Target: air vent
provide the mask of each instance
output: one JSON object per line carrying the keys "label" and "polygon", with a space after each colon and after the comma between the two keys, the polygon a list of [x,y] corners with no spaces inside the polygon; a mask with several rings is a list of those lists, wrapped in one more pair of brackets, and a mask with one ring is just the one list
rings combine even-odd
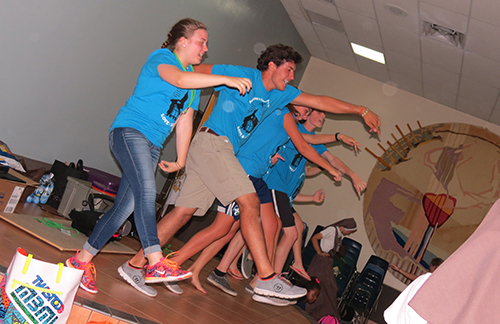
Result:
{"label": "air vent", "polygon": [[438,24],[423,21],[423,34],[424,36],[446,42],[463,49],[465,44],[465,36],[464,34],[450,28],[438,25]]}
{"label": "air vent", "polygon": [[308,10],[305,10],[308,14],[312,23],[331,29],[341,33],[344,33],[345,30],[341,21],[330,18],[316,13]]}

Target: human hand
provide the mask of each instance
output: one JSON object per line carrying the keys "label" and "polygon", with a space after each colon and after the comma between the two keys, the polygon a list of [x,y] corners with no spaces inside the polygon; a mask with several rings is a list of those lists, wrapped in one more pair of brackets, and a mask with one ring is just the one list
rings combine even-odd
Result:
{"label": "human hand", "polygon": [[333,177],[335,181],[341,181],[342,177],[342,176],[341,172],[336,169],[332,167],[328,171]]}
{"label": "human hand", "polygon": [[348,145],[353,147],[356,153],[358,152],[358,151],[361,147],[360,143],[353,138],[344,134],[339,134],[338,137],[342,142]]}
{"label": "human hand", "polygon": [[158,165],[164,172],[171,173],[175,172],[181,169],[182,169],[182,167],[177,161],[175,162],[170,162],[162,160]]}
{"label": "human hand", "polygon": [[325,197],[325,193],[324,193],[323,189],[319,189],[321,190],[316,191],[313,197],[313,201],[317,203],[320,203],[324,201]]}
{"label": "human hand", "polygon": [[351,177],[352,182],[355,190],[358,196],[361,196],[361,193],[366,189],[367,183],[356,174],[352,174]]}
{"label": "human hand", "polygon": [[400,270],[397,266],[393,264],[389,264],[389,267],[395,271],[398,272],[400,272]]}
{"label": "human hand", "polygon": [[282,159],[280,160],[285,161],[283,157],[277,153],[271,158],[271,162],[273,166],[277,163],[278,159]]}
{"label": "human hand", "polygon": [[241,95],[245,95],[248,91],[249,92],[252,87],[252,83],[250,79],[246,78],[236,77],[227,77],[227,80],[225,84],[229,87],[238,89]]}
{"label": "human hand", "polygon": [[326,252],[322,252],[317,254],[321,255],[319,256],[326,257],[330,257],[330,254]]}
{"label": "human hand", "polygon": [[[381,118],[377,114],[370,110],[369,110],[363,118],[366,125],[370,128],[369,132],[372,133],[376,133],[381,134],[380,130],[381,122]],[[364,108],[367,109],[369,108]]]}

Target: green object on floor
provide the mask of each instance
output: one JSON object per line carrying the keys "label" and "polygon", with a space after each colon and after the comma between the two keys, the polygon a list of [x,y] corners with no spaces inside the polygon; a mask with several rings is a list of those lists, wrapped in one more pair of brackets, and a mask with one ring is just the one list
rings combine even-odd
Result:
{"label": "green object on floor", "polygon": [[169,254],[175,252],[170,249],[171,245],[170,244],[168,245],[167,246],[163,248],[163,252],[168,255]]}
{"label": "green object on floor", "polygon": [[79,235],[79,231],[76,229],[69,227],[65,227],[62,225],[58,223],[43,217],[43,219],[40,219],[36,217],[33,218],[37,220],[37,221],[51,228],[56,228],[58,229],[72,231],[76,231],[76,235],[73,234],[73,233],[70,235],[75,237]]}

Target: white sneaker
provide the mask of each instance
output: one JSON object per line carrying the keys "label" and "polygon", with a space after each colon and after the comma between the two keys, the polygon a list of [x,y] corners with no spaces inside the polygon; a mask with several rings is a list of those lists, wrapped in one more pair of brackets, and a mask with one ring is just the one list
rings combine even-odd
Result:
{"label": "white sneaker", "polygon": [[260,295],[254,294],[252,297],[253,300],[257,302],[263,303],[275,306],[279,306],[281,307],[290,305],[288,300],[272,297],[268,297]]}
{"label": "white sneaker", "polygon": [[183,289],[179,287],[179,285],[177,283],[173,282],[164,282],[165,285],[168,290],[175,294],[177,294],[179,295],[183,293]]}
{"label": "white sneaker", "polygon": [[154,297],[157,295],[157,291],[152,287],[145,284],[145,275],[143,270],[131,268],[127,260],[123,265],[118,268],[118,272],[123,279],[136,289],[147,296]]}
{"label": "white sneaker", "polygon": [[297,299],[302,297],[306,295],[307,291],[305,288],[300,287],[292,285],[288,280],[284,278],[280,275],[275,275],[272,279],[262,280],[259,276],[254,289],[254,293],[260,295],[271,297],[276,297],[284,299]]}

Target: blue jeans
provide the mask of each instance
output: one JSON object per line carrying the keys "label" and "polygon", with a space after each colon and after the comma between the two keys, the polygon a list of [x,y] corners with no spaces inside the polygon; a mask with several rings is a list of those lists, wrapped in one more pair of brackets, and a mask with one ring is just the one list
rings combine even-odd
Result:
{"label": "blue jeans", "polygon": [[110,148],[122,169],[122,176],[118,192],[113,206],[97,223],[92,233],[83,248],[95,256],[125,221],[134,211],[134,220],[144,252],[145,256],[151,253],[161,251],[161,246],[158,238],[155,209],[156,191],[155,179],[154,175],[160,154],[160,148],[154,145],[140,132],[132,128],[116,128],[110,131],[109,140]]}

